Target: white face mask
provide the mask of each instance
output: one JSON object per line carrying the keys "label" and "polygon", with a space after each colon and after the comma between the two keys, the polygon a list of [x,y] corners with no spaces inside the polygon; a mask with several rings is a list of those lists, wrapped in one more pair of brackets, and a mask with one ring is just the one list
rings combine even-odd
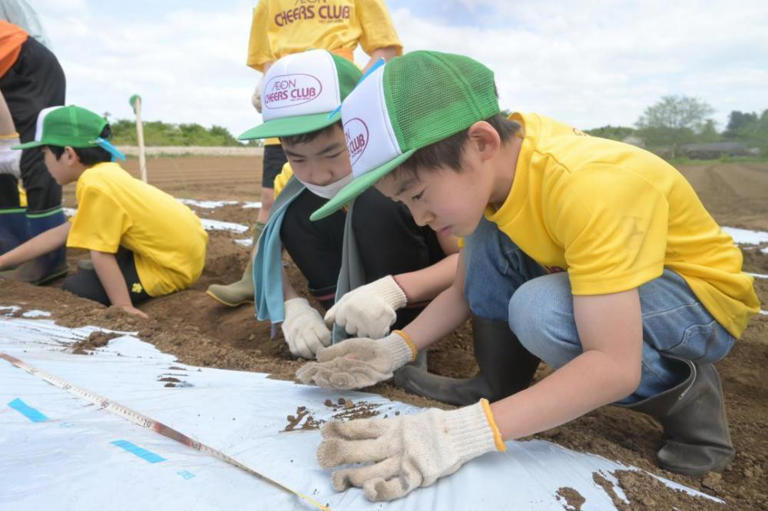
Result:
{"label": "white face mask", "polygon": [[336,195],[340,190],[354,179],[354,175],[351,171],[348,175],[330,184],[321,186],[299,180],[306,188],[316,195],[326,199],[330,199]]}

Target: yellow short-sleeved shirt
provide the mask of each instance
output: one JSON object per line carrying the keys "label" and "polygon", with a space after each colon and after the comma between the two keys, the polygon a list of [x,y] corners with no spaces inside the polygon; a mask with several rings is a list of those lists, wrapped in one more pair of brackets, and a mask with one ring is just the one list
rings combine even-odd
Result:
{"label": "yellow short-sleeved shirt", "polygon": [[186,288],[198,279],[204,267],[207,241],[208,237],[196,215],[186,206],[168,194],[131,176],[116,163],[100,163],[85,170],[80,176],[76,184],[77,213],[71,220],[72,224],[66,246],[110,253],[116,253],[120,245],[133,252],[138,275],[142,285],[149,296],[160,296]]}
{"label": "yellow short-sleeved shirt", "polygon": [[523,125],[525,135],[518,159],[514,181],[508,197],[498,210],[487,209],[486,217],[497,224],[525,253],[550,270],[567,270],[574,295],[610,294],[635,288],[660,276],[666,267],[682,276],[700,301],[720,324],[736,337],[741,335],[750,316],[759,311],[759,302],[753,287],[753,277],[742,272],[742,253],[706,210],[691,186],[675,168],[651,153],[630,145],[586,135],[569,126],[536,114],[514,114],[509,117]]}
{"label": "yellow short-sleeved shirt", "polygon": [[398,54],[402,53],[402,45],[395,31],[387,9],[382,0],[325,0],[321,2],[298,3],[294,0],[260,0],[254,9],[248,50],[247,65],[262,72],[265,62],[274,61],[286,55],[312,49],[325,49],[353,60],[353,52],[359,43],[367,54],[377,49],[394,46],[398,48]]}

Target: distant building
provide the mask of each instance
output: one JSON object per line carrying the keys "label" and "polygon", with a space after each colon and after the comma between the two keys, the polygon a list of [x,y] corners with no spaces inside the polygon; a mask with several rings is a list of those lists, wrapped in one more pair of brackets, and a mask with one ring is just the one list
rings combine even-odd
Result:
{"label": "distant building", "polygon": [[759,152],[755,149],[751,149],[739,142],[714,142],[710,143],[693,143],[680,146],[680,154],[691,159],[716,159],[725,156],[754,156]]}
{"label": "distant building", "polygon": [[621,140],[622,142],[640,147],[645,147],[645,143],[644,143],[643,139],[635,135],[629,135]]}

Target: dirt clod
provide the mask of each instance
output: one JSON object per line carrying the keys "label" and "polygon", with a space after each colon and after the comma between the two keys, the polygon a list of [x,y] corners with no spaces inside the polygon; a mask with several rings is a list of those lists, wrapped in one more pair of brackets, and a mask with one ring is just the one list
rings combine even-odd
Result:
{"label": "dirt clod", "polygon": [[74,344],[72,350],[73,354],[91,354],[93,350],[107,345],[111,339],[122,336],[122,334],[112,332],[94,331],[85,339]]}
{"label": "dirt clod", "polygon": [[581,511],[582,506],[587,500],[575,489],[568,487],[560,487],[556,494],[559,500],[561,498],[566,501],[563,507],[568,511]]}

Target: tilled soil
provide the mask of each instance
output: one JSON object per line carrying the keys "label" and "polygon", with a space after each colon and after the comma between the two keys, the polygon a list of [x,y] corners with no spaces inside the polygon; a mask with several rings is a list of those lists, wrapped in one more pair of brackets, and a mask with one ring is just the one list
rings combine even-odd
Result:
{"label": "tilled soil", "polygon": [[[205,270],[200,280],[189,290],[152,300],[140,307],[151,319],[143,320],[71,295],[59,289],[60,281],[41,288],[0,280],[0,305],[18,305],[25,309],[50,310],[58,323],[69,326],[96,325],[118,330],[137,331],[141,338],[178,357],[181,362],[196,365],[271,373],[274,378],[291,379],[302,362],[292,359],[278,329],[273,339],[269,323],[257,322],[251,305],[232,309],[221,306],[204,294],[208,284],[230,282],[239,279],[250,250],[233,242],[250,235],[213,231],[210,236]],[[734,509],[768,509],[768,382],[764,374],[768,365],[768,315],[756,316],[729,356],[718,365],[726,395],[726,403],[737,457],[722,475],[710,473],[699,479],[668,473],[655,466],[654,454],[661,441],[661,427],[651,418],[609,405],[570,423],[536,436],[573,449],[597,454],[646,469],[725,500]],[[149,181],[176,197],[209,200],[259,201],[261,161],[248,157],[182,157],[148,159]],[[720,225],[768,231],[768,163],[718,164],[689,166],[682,170]],[[650,477],[630,472],[616,474],[634,509],[719,509],[723,506],[672,491]],[[446,376],[469,377],[477,370],[473,357],[471,330],[467,324],[440,342],[429,353],[429,370]],[[214,209],[192,208],[202,217],[250,225],[258,211],[231,204]],[[391,383],[382,383],[368,390],[415,404],[446,407],[395,388]],[[745,271],[768,275],[768,255],[757,249],[744,247]],[[578,509],[584,501],[574,489],[563,487],[558,492],[565,509]],[[306,291],[306,285],[295,266],[288,260],[288,275],[298,290]],[[109,341],[109,336],[96,336],[79,346],[84,353]],[[768,279],[755,280],[764,309],[768,309]],[[83,251],[71,250],[67,256],[71,272],[77,271],[77,260],[88,257]],[[65,187],[65,206],[74,208],[74,186]],[[615,494],[609,481],[595,473],[596,482]],[[124,166],[136,174],[137,160],[131,159]],[[550,369],[542,365],[537,372],[537,379],[547,375]],[[614,498],[618,508],[627,509],[618,497]]]}

